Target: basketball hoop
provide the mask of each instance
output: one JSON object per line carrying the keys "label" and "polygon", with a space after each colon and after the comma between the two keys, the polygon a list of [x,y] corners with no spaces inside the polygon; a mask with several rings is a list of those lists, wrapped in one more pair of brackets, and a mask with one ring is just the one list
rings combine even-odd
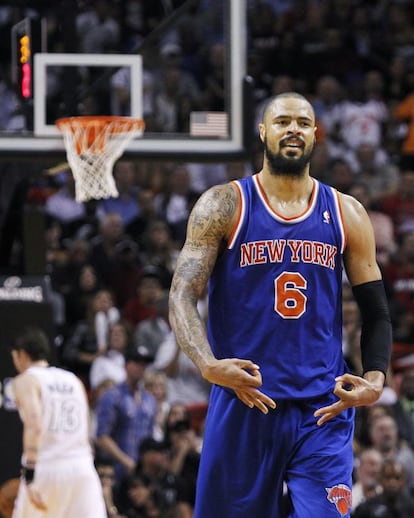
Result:
{"label": "basketball hoop", "polygon": [[130,117],[108,116],[81,116],[61,118],[56,121],[56,126],[63,133],[68,162],[74,175],[76,200],[80,202],[111,197],[117,197],[118,193],[112,173],[115,161],[121,156],[130,141],[134,138],[142,135],[144,128],[144,120]]}

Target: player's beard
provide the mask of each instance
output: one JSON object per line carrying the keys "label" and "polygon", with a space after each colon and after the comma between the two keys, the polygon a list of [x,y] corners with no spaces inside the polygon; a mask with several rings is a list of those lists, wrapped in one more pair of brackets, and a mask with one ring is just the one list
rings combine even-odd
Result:
{"label": "player's beard", "polygon": [[287,157],[282,155],[280,151],[276,153],[272,152],[268,147],[266,137],[264,143],[264,150],[271,175],[285,176],[300,177],[304,174],[306,166],[310,163],[314,148],[314,144],[308,152],[298,157]]}

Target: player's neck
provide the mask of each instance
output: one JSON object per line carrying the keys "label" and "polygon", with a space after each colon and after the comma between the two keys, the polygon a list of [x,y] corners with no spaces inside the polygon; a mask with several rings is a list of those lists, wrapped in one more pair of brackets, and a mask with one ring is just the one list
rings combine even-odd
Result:
{"label": "player's neck", "polygon": [[312,194],[314,186],[314,183],[307,170],[303,176],[298,177],[282,175],[274,175],[264,168],[259,174],[259,181],[269,201],[274,201],[278,203],[294,203],[307,204]]}
{"label": "player's neck", "polygon": [[32,361],[28,363],[27,368],[32,367],[48,367],[49,365],[47,361],[45,360],[39,360],[37,361]]}

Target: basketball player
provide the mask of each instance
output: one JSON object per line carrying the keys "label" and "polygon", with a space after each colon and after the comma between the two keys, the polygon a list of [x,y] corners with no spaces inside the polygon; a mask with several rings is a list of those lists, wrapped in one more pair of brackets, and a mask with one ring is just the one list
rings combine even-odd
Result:
{"label": "basketball player", "polygon": [[[376,262],[373,232],[366,212],[360,203],[311,177],[309,164],[315,142],[315,116],[311,104],[298,93],[286,93],[275,97],[267,104],[259,129],[264,148],[263,169],[255,175],[210,189],[201,196],[189,218],[186,241],[178,261],[170,294],[170,321],[180,346],[198,367],[204,378],[213,384],[206,424],[196,497],[195,518],[281,518],[284,482],[288,490],[290,518],[322,517],[327,518],[349,517],[351,510],[352,443],[354,407],[372,404],[381,394],[389,361],[391,345],[391,325],[381,274]],[[358,376],[349,373],[342,354],[341,291],[343,265],[362,314],[362,334],[361,343],[363,374]],[[195,307],[209,280],[209,318],[207,331]]]}
{"label": "basketball player", "polygon": [[20,374],[13,380],[14,398],[23,423],[23,441],[22,476],[12,518],[107,518],[100,481],[94,466],[88,431],[89,420],[87,399],[83,385],[73,373],[49,365],[47,360],[50,354],[50,347],[46,335],[38,328],[27,328],[13,345],[11,353],[14,364]]}

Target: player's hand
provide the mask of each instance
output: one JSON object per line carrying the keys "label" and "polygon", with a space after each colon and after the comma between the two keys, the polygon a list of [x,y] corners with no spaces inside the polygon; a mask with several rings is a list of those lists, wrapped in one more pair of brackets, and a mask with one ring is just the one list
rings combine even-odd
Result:
{"label": "player's hand", "polygon": [[31,483],[27,485],[27,489],[30,500],[35,507],[39,510],[42,511],[46,511],[47,507],[44,501],[41,496],[40,492],[36,489],[35,483]]}
{"label": "player's hand", "polygon": [[237,397],[245,404],[250,408],[256,407],[265,414],[268,414],[269,408],[274,409],[277,407],[275,401],[262,392],[256,389],[252,388],[243,389],[235,390]]}
{"label": "player's hand", "polygon": [[346,409],[352,407],[366,406],[375,402],[380,396],[382,392],[382,383],[373,377],[372,379],[366,379],[362,377],[349,374],[344,374],[335,378],[336,384],[333,392],[340,400],[331,405],[318,409],[314,414],[315,418],[321,416],[316,424],[320,425],[333,418]]}
{"label": "player's hand", "polygon": [[239,399],[250,408],[256,407],[267,415],[269,408],[275,409],[276,403],[272,399],[258,389],[262,384],[262,378],[259,366],[250,360],[232,358],[228,359],[217,360],[205,367],[202,373],[204,378],[211,383],[219,385],[233,389]]}

